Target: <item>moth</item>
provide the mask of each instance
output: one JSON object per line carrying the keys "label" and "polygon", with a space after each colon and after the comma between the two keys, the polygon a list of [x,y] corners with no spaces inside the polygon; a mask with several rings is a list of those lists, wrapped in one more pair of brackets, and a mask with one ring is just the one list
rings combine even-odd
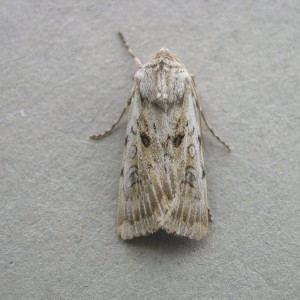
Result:
{"label": "moth", "polygon": [[205,237],[208,232],[208,222],[211,217],[207,199],[207,187],[203,156],[203,144],[202,121],[218,140],[230,150],[229,146],[216,135],[204,115],[200,105],[194,78],[176,56],[168,49],[160,49],[149,62],[144,65],[134,54],[121,33],[119,33],[120,38],[135,62],[139,68],[134,77],[134,82],[126,105],[114,124],[107,130],[99,134],[90,136],[94,139],[100,139],[109,134],[114,130],[128,109],[128,116],[123,163],[120,179],[119,190],[119,198],[117,214],[117,232],[120,238],[124,240],[151,234],[161,229],[173,234],[199,240]]}

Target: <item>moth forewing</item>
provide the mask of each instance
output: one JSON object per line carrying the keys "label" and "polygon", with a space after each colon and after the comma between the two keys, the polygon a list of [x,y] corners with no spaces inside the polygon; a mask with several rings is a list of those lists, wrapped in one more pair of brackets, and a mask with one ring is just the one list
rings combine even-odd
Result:
{"label": "moth forewing", "polygon": [[[125,141],[125,146],[123,164],[120,181],[119,192],[118,214],[117,221],[117,231],[119,236],[123,239],[129,239],[136,236],[150,234],[158,229],[158,224],[153,215],[152,206],[149,201],[149,197],[147,183],[150,179],[145,178],[145,183],[141,178],[141,169],[146,167],[143,160],[140,159],[141,147],[141,136],[142,136],[138,120],[140,119],[141,105],[141,99],[138,87],[135,83],[134,87],[134,91],[129,109],[127,127]],[[146,137],[144,137],[144,143],[147,144]]]}

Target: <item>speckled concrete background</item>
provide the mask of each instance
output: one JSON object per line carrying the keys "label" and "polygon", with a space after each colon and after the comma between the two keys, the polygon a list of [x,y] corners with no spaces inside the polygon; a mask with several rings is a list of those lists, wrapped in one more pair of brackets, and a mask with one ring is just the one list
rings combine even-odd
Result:
{"label": "speckled concrete background", "polygon": [[[299,298],[300,256],[299,179],[299,130],[300,8],[299,1],[136,1],[16,1],[0,1],[1,58],[0,149],[1,156],[0,181],[1,212],[0,219],[0,299],[294,299]],[[124,104],[136,68],[115,34],[119,30],[123,31],[132,47],[144,62],[160,47],[170,47],[196,77],[205,112],[214,127],[235,149],[231,154],[226,151],[207,132],[205,156],[210,203],[215,220],[206,239],[199,243],[161,233],[129,242],[119,241],[114,231],[125,126],[125,119],[114,134],[99,142],[89,141],[89,135],[109,126]]]}

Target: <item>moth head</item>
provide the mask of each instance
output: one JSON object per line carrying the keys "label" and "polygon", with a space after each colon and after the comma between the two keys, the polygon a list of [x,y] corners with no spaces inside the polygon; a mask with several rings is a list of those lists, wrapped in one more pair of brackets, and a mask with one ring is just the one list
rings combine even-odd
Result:
{"label": "moth head", "polygon": [[166,48],[161,48],[160,50],[155,53],[154,58],[154,59],[163,58],[168,58],[174,61],[178,61],[177,57],[168,49]]}

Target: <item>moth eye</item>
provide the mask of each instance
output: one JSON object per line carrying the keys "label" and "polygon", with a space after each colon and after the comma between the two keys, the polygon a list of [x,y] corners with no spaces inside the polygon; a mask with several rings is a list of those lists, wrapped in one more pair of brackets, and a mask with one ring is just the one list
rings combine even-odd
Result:
{"label": "moth eye", "polygon": [[149,147],[150,145],[150,137],[145,133],[141,133],[141,136],[140,134],[142,142],[145,147]]}
{"label": "moth eye", "polygon": [[128,174],[127,181],[126,179],[126,184],[127,188],[130,188],[131,187],[138,182],[138,177],[139,179],[137,169],[136,167],[131,167],[133,168],[130,168],[127,174]]}
{"label": "moth eye", "polygon": [[134,158],[136,154],[137,150],[136,146],[134,145],[132,145],[129,149],[129,156],[130,158]]}
{"label": "moth eye", "polygon": [[194,145],[190,145],[188,149],[190,157],[193,158],[194,157],[196,153],[196,149],[195,149]]}
{"label": "moth eye", "polygon": [[182,142],[183,138],[184,138],[184,134],[179,134],[173,138],[173,144],[176,148],[179,147]]}

